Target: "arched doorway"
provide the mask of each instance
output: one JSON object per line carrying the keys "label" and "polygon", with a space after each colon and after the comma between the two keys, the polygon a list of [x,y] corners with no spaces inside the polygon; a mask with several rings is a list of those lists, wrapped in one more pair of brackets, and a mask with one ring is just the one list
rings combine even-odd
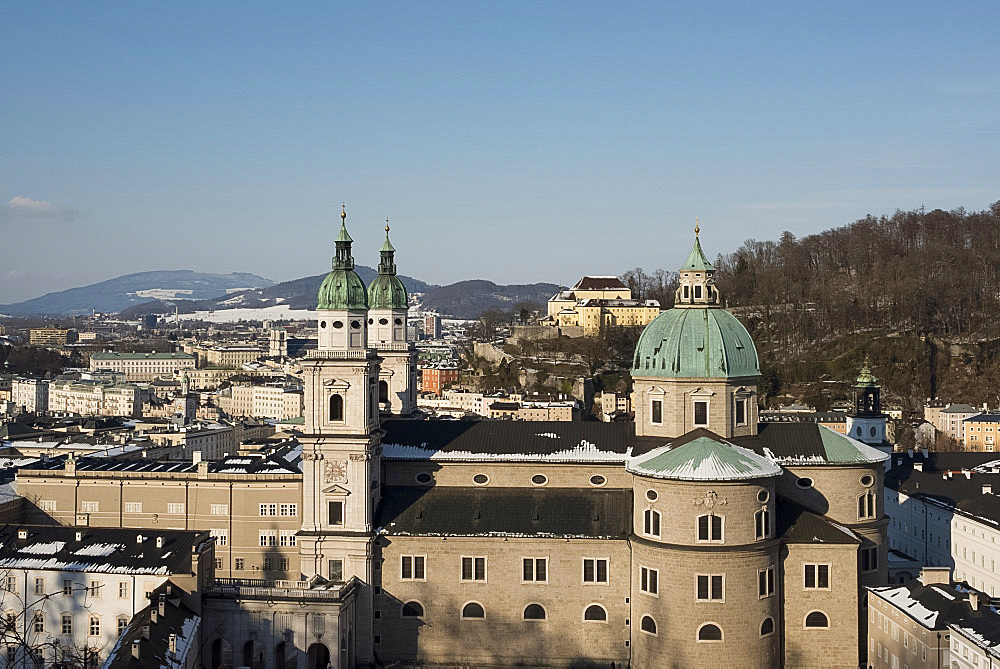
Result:
{"label": "arched doorway", "polygon": [[314,643],[309,647],[307,655],[307,669],[328,669],[330,662],[330,653],[327,647],[321,643]]}
{"label": "arched doorway", "polygon": [[263,645],[259,642],[254,640],[249,640],[243,645],[242,652],[242,665],[251,669],[264,669],[265,664],[264,649]]}
{"label": "arched doorway", "polygon": [[211,649],[211,669],[232,669],[232,647],[229,642],[221,638],[217,638],[213,643]]}

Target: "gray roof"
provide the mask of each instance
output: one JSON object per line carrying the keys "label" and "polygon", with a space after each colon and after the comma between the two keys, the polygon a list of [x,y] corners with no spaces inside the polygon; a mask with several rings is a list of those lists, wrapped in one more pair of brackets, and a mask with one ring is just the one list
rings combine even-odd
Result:
{"label": "gray roof", "polygon": [[788,466],[842,464],[871,464],[884,462],[889,456],[881,451],[817,423],[768,423],[759,425],[758,435],[732,438],[733,442],[765,456],[779,464]]}

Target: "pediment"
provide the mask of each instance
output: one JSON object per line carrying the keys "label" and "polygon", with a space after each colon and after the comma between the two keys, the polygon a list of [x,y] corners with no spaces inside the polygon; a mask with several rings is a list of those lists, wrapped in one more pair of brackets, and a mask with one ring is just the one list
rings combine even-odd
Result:
{"label": "pediment", "polygon": [[324,381],[322,385],[326,388],[337,390],[346,390],[350,387],[350,383],[344,379],[336,379],[332,378]]}
{"label": "pediment", "polygon": [[717,393],[713,390],[702,387],[700,387],[692,391],[688,394],[692,396],[708,397],[712,396]]}
{"label": "pediment", "polygon": [[341,485],[337,484],[333,484],[321,489],[321,493],[328,495],[340,495],[347,496],[351,495],[350,489]]}

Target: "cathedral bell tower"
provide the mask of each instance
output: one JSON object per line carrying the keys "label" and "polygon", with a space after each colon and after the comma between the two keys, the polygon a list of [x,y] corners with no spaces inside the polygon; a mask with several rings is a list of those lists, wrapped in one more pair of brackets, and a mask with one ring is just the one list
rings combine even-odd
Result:
{"label": "cathedral bell tower", "polygon": [[848,436],[885,451],[891,453],[891,445],[886,444],[886,418],[882,411],[880,400],[880,386],[877,378],[873,375],[867,356],[859,375],[856,379],[853,388],[854,399],[852,408],[847,418],[847,432]]}
{"label": "cathedral bell tower", "polygon": [[368,317],[368,345],[377,350],[382,359],[378,384],[378,403],[380,412],[400,415],[412,413],[416,407],[416,348],[407,338],[408,295],[405,287],[396,274],[395,250],[389,239],[389,227],[387,218],[385,227],[386,237],[380,251],[381,258],[378,267],[378,275],[369,287],[368,296],[370,309]]}
{"label": "cathedral bell tower", "polygon": [[302,447],[303,498],[302,503],[302,527],[297,536],[302,575],[306,580],[317,577],[331,583],[344,582],[356,577],[361,583],[356,622],[358,660],[370,659],[371,649],[373,523],[381,489],[377,393],[380,358],[367,345],[366,329],[368,313],[367,290],[355,271],[351,248],[352,241],[346,230],[346,213],[342,210],[342,225],[338,234],[332,268],[319,289],[316,314],[319,340],[317,349],[308,354],[303,364],[305,383],[305,420]]}

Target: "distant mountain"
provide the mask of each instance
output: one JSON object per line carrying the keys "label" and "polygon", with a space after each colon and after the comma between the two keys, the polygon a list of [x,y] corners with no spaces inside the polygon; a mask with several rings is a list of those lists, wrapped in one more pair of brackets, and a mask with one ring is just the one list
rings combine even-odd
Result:
{"label": "distant mountain", "polygon": [[[322,274],[270,285],[271,286],[236,292],[206,300],[176,300],[162,299],[131,307],[122,312],[123,317],[132,318],[145,313],[168,314],[176,310],[180,313],[189,313],[197,311],[220,310],[240,308],[251,308],[255,309],[277,305],[287,305],[294,310],[314,309],[319,288],[326,274]],[[403,275],[398,276],[410,292],[425,292],[434,287],[417,279]],[[361,265],[355,267],[356,272],[367,285],[377,276],[377,270]]]}
{"label": "distant mountain", "polygon": [[249,273],[216,274],[196,272],[189,270],[164,270],[129,274],[90,285],[52,293],[22,302],[0,306],[0,313],[13,316],[36,315],[66,315],[88,313],[94,310],[107,313],[120,312],[132,306],[162,299],[201,300],[224,296],[230,292],[242,289],[272,286],[274,281]]}
{"label": "distant mountain", "polygon": [[424,310],[433,311],[450,317],[472,319],[487,309],[494,308],[509,310],[519,303],[527,301],[533,301],[544,307],[547,300],[560,289],[556,284],[545,283],[505,285],[500,285],[484,280],[468,280],[428,290],[419,303]]}

